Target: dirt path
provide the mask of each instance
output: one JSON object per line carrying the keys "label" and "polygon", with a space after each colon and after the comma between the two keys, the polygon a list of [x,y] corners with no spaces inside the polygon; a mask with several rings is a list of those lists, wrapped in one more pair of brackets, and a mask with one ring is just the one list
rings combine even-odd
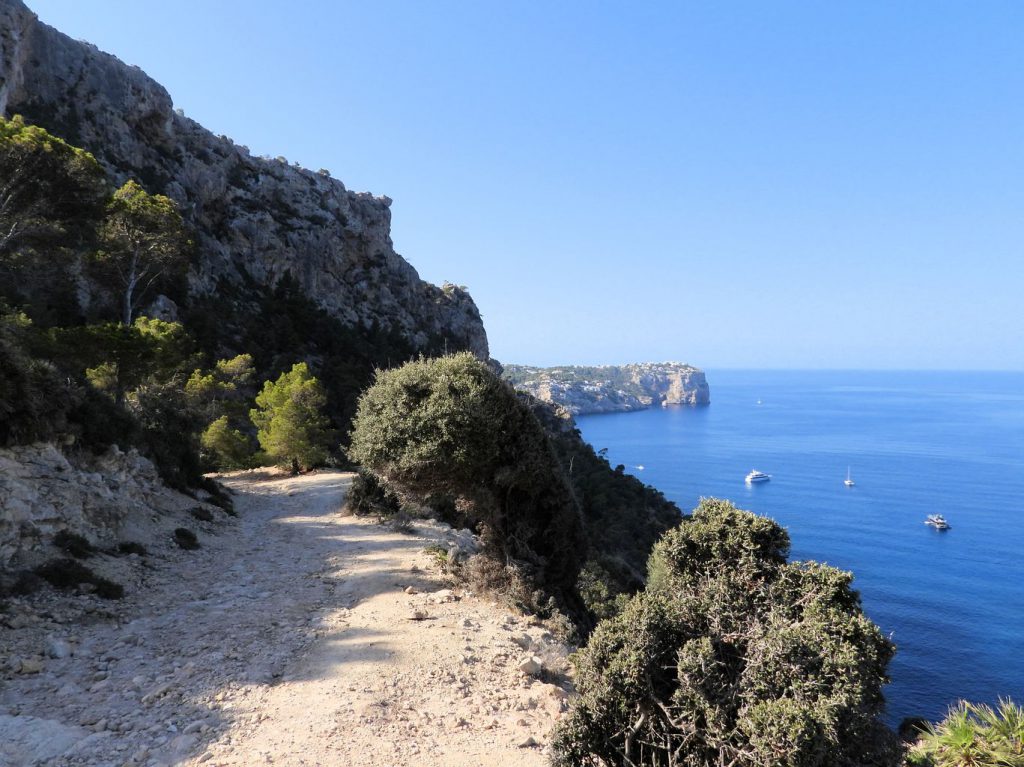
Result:
{"label": "dirt path", "polygon": [[526,657],[539,656],[555,669],[565,650],[541,629],[484,600],[451,589],[424,548],[433,542],[447,548],[458,534],[435,523],[418,524],[416,535],[399,534],[340,511],[351,474],[322,473],[299,478],[263,480],[246,473],[225,481],[236,493],[238,520],[195,552],[172,552],[154,564],[146,586],[120,603],[89,601],[85,609],[25,605],[6,620],[23,648],[35,641],[37,652],[8,660],[0,696],[0,764],[109,765],[487,765],[539,765],[546,762],[543,742],[565,703],[563,689],[537,680],[519,668]]}

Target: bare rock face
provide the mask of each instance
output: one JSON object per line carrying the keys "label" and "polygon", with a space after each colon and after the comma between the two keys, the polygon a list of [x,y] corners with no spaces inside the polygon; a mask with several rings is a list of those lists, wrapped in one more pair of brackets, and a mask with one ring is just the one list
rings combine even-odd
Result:
{"label": "bare rock face", "polygon": [[394,251],[390,235],[390,198],[348,191],[338,180],[277,160],[253,157],[226,137],[218,137],[174,109],[168,92],[143,72],[86,43],[73,40],[41,22],[20,0],[0,0],[0,114],[18,114],[94,154],[119,182],[134,177],[151,192],[173,197],[197,232],[199,258],[189,277],[193,295],[212,294],[222,280],[238,286],[254,283],[271,288],[289,274],[308,298],[349,326],[394,328],[419,348],[432,338],[446,338],[451,349],[467,349],[485,360],[488,356],[487,338],[477,308],[468,293],[455,285],[435,286],[421,280],[413,267]]}
{"label": "bare rock face", "polygon": [[46,546],[57,532],[64,530],[81,535],[98,544],[112,544],[121,536],[131,537],[137,532],[129,526],[146,524],[152,514],[180,506],[186,500],[163,485],[153,465],[134,451],[123,453],[115,447],[85,464],[75,465],[51,443],[0,449],[0,558],[0,570],[31,559],[33,554]]}
{"label": "bare rock face", "polygon": [[503,375],[518,389],[532,395],[543,402],[559,405],[573,416],[598,413],[624,412],[675,405],[700,406],[710,404],[710,392],[704,372],[692,366],[679,363],[668,362],[664,363],[639,363],[622,366],[570,366],[543,368],[515,365],[504,365]]}

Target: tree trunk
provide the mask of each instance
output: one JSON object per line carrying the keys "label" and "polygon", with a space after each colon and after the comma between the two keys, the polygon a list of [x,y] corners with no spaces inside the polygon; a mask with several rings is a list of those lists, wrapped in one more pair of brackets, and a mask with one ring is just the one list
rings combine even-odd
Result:
{"label": "tree trunk", "polygon": [[138,271],[138,262],[139,258],[138,251],[134,250],[132,257],[128,277],[125,287],[125,291],[123,301],[123,308],[122,321],[125,326],[131,326],[132,322],[133,308],[133,296],[139,280]]}
{"label": "tree trunk", "polygon": [[122,322],[124,326],[130,326],[132,323],[132,316],[133,312],[132,307],[132,295],[133,285],[126,288],[123,301],[123,309]]}

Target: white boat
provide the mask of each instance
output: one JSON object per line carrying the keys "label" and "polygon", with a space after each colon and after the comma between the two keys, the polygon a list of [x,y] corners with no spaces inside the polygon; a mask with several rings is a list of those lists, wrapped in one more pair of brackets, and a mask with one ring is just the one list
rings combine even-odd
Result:
{"label": "white boat", "polygon": [[937,530],[947,530],[951,527],[941,514],[933,514],[926,517],[925,524],[933,527]]}
{"label": "white boat", "polygon": [[844,485],[847,487],[851,487],[855,485],[855,482],[851,479],[850,468],[848,467],[847,477],[844,481]]}
{"label": "white boat", "polygon": [[765,482],[770,480],[772,476],[757,470],[752,470],[745,478],[746,483],[750,484],[751,483]]}

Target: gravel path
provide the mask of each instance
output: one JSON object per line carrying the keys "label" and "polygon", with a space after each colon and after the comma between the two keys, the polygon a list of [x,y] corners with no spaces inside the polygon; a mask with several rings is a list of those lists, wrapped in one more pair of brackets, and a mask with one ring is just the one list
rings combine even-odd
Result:
{"label": "gravel path", "polygon": [[450,585],[424,548],[433,543],[446,548],[461,535],[438,523],[418,523],[414,534],[397,533],[341,511],[351,475],[339,473],[270,478],[246,472],[224,480],[234,491],[239,517],[203,539],[200,551],[165,550],[139,562],[139,585],[121,602],[104,602],[90,596],[51,596],[14,603],[4,617],[0,687],[0,764],[5,765],[430,765],[542,765],[547,734],[565,707],[569,686],[544,683],[565,668],[565,650],[544,629]]}

